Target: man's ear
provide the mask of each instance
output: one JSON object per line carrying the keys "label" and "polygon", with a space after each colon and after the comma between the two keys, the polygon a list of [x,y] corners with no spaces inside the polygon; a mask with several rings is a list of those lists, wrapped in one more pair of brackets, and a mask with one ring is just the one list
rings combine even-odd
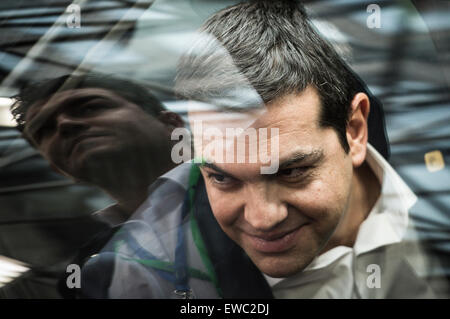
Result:
{"label": "man's ear", "polygon": [[160,112],[157,118],[168,127],[171,132],[174,128],[185,126],[184,125],[184,123],[180,115],[176,113],[169,111],[164,111]]}
{"label": "man's ear", "polygon": [[370,110],[370,102],[368,96],[364,93],[359,92],[355,95],[351,103],[350,117],[347,126],[346,132],[347,138],[350,148],[350,154],[352,158],[353,167],[359,167],[364,162],[366,155],[368,136],[368,130],[367,121]]}

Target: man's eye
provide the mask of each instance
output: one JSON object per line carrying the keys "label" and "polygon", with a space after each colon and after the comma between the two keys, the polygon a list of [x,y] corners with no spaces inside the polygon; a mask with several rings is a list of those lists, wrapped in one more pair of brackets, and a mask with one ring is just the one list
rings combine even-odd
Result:
{"label": "man's eye", "polygon": [[310,168],[308,167],[299,167],[295,168],[291,168],[280,170],[279,175],[283,178],[290,180],[291,179],[295,179],[304,176],[307,171]]}
{"label": "man's eye", "polygon": [[106,102],[97,100],[98,101],[92,101],[84,104],[77,108],[75,108],[73,112],[76,113],[73,115],[80,116],[86,116],[93,115],[106,109],[110,107],[109,106]]}
{"label": "man's eye", "polygon": [[82,107],[80,111],[81,114],[86,115],[92,114],[106,108],[106,106],[102,104],[98,103],[92,103]]}
{"label": "man's eye", "polygon": [[214,183],[222,185],[228,185],[232,183],[233,181],[233,179],[224,175],[220,174],[209,173],[208,176],[209,179]]}

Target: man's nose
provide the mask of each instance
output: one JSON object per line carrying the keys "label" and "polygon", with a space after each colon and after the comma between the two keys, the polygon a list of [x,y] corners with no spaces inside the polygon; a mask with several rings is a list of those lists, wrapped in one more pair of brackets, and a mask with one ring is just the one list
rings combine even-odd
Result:
{"label": "man's nose", "polygon": [[244,216],[247,222],[255,229],[262,231],[268,231],[275,227],[286,219],[288,215],[287,205],[283,201],[279,199],[275,191],[268,185],[253,185],[248,187],[246,197],[246,201],[244,213]]}
{"label": "man's nose", "polygon": [[78,134],[82,131],[88,128],[88,124],[83,120],[63,113],[58,115],[56,119],[57,127],[59,134],[64,137],[67,137]]}

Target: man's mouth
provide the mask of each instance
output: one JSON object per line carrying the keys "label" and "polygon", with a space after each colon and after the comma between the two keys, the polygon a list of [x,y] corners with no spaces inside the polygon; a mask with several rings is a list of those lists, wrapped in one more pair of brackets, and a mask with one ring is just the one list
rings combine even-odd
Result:
{"label": "man's mouth", "polygon": [[67,151],[67,155],[70,156],[71,156],[77,147],[78,145],[87,140],[90,139],[108,136],[106,134],[94,133],[90,134],[85,134],[78,136],[70,143],[68,148]]}
{"label": "man's mouth", "polygon": [[288,250],[294,246],[297,241],[296,240],[303,227],[307,224],[303,224],[295,229],[283,232],[271,234],[255,235],[244,233],[244,236],[248,238],[248,241],[253,248],[257,251],[264,253],[281,253]]}

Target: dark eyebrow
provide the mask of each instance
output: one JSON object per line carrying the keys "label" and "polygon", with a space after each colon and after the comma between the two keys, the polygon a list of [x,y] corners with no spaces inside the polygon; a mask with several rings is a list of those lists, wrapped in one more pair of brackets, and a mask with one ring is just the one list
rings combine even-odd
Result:
{"label": "dark eyebrow", "polygon": [[289,155],[286,159],[280,160],[279,170],[281,169],[285,169],[295,164],[299,164],[303,162],[314,163],[321,161],[324,157],[324,153],[323,149],[317,149],[309,152],[298,151],[293,153]]}
{"label": "dark eyebrow", "polygon": [[[285,159],[280,161],[280,163],[278,171],[284,169],[288,168],[292,165],[299,164],[303,162],[307,162],[309,164],[314,164],[324,159],[324,153],[323,149],[317,149],[309,152],[297,151],[291,154]],[[206,167],[216,171],[221,174],[232,178],[239,179],[228,173],[213,163],[203,162],[204,163],[195,164],[201,167]]]}
{"label": "dark eyebrow", "polygon": [[61,108],[64,109],[72,107],[77,104],[84,104],[94,99],[105,99],[106,97],[99,94],[94,93],[89,95],[81,96],[76,96],[67,98],[67,99],[60,104]]}

